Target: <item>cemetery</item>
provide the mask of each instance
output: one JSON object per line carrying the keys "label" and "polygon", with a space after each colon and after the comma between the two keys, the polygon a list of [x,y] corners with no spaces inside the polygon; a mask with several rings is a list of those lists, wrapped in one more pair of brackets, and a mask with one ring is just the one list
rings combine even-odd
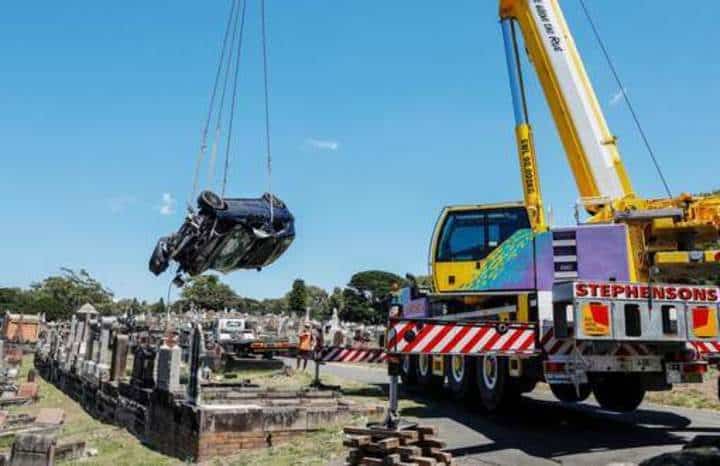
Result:
{"label": "cemetery", "polygon": [[[121,318],[101,316],[90,304],[80,307],[69,322],[54,323],[46,326],[34,357],[34,365],[39,375],[76,401],[93,417],[125,429],[151,448],[163,454],[185,461],[203,461],[223,455],[236,454],[239,450],[269,447],[331,424],[350,422],[357,416],[380,421],[386,412],[382,406],[360,403],[344,398],[339,391],[312,389],[308,387],[274,388],[261,387],[250,380],[237,380],[216,376],[209,366],[213,344],[205,341],[206,333],[200,320],[165,325],[164,330],[155,323],[143,326],[129,326]],[[171,329],[190,326],[189,333]],[[336,330],[341,330],[340,322],[334,322]]]}

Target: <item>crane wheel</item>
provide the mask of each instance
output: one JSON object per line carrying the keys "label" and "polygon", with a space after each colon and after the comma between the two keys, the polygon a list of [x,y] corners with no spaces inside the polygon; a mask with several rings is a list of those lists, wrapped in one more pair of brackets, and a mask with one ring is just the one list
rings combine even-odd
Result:
{"label": "crane wheel", "polygon": [[437,376],[432,373],[432,357],[427,355],[419,355],[417,361],[417,378],[420,386],[431,392],[439,392],[442,388],[444,381],[444,377]]}
{"label": "crane wheel", "polygon": [[459,400],[470,398],[476,393],[475,374],[475,361],[473,357],[457,355],[446,356],[445,361],[445,367],[449,390],[454,399]]}
{"label": "crane wheel", "polygon": [[417,384],[417,356],[409,355],[403,355],[401,361],[400,376],[403,386],[408,387],[413,386]]}
{"label": "crane wheel", "polygon": [[585,401],[591,395],[591,388],[589,384],[580,384],[577,391],[574,384],[549,384],[551,390],[554,396],[560,401],[569,403],[573,403]]}
{"label": "crane wheel", "polygon": [[592,382],[592,391],[601,408],[611,411],[622,412],[627,412],[634,411],[642,402],[645,394],[645,390],[639,376],[632,374],[611,373],[602,375]]}
{"label": "crane wheel", "polygon": [[476,384],[479,391],[481,401],[484,408],[489,412],[495,412],[510,409],[516,405],[520,397],[520,392],[519,388],[510,377],[508,369],[508,363],[507,358],[498,356],[495,354],[485,354],[475,359],[476,365]]}

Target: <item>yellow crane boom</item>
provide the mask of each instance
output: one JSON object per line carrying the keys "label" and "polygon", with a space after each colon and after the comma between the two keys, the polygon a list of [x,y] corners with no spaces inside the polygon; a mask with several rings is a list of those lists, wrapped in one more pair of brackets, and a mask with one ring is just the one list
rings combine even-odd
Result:
{"label": "yellow crane boom", "polygon": [[552,114],[580,195],[579,203],[592,215],[589,221],[595,223],[627,223],[636,278],[647,279],[651,272],[673,278],[702,279],[718,272],[720,265],[720,195],[695,196],[684,194],[675,198],[645,199],[636,195],[618,150],[617,139],[609,128],[564,16],[558,0],[500,0],[500,12],[516,120],[516,133],[526,205],[535,231],[541,231],[546,228],[531,129],[527,114],[515,29],[518,24],[523,36],[525,48],[534,67]]}

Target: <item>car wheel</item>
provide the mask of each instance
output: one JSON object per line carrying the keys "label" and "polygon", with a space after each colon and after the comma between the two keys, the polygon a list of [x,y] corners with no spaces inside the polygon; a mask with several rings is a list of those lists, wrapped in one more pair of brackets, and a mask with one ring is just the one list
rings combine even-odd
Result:
{"label": "car wheel", "polygon": [[576,402],[581,402],[587,399],[591,392],[591,388],[589,384],[580,384],[577,391],[574,384],[549,384],[551,390],[554,396],[559,400],[563,402],[575,403]]}
{"label": "car wheel", "polygon": [[486,354],[476,359],[476,381],[483,407],[489,412],[501,411],[512,407],[518,400],[520,396],[520,392],[510,379],[508,368],[507,358],[498,356],[495,354]]}
{"label": "car wheel", "polygon": [[645,393],[645,389],[642,385],[640,378],[632,374],[606,374],[594,381],[592,385],[592,391],[596,399],[602,408],[612,411],[621,412],[628,412],[633,411],[642,403]]}
{"label": "car wheel", "polygon": [[475,359],[469,356],[454,355],[445,357],[445,366],[449,389],[451,394],[454,399],[459,400],[470,398],[476,390],[475,379]]}
{"label": "car wheel", "polygon": [[211,191],[207,190],[202,192],[201,192],[198,198],[198,206],[201,212],[208,213],[212,213],[218,210],[224,209],[226,205],[224,200],[219,196]]}

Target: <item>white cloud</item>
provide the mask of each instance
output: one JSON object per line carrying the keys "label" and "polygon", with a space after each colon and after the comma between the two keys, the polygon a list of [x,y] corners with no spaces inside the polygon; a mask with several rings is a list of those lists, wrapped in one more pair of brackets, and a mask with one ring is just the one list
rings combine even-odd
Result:
{"label": "white cloud", "polygon": [[169,193],[162,193],[162,199],[161,203],[159,207],[159,211],[161,215],[171,215],[175,213],[177,202],[173,196]]}
{"label": "white cloud", "polygon": [[611,97],[610,101],[610,105],[613,106],[617,105],[623,99],[625,91],[624,89],[620,89]]}
{"label": "white cloud", "polygon": [[307,145],[315,149],[324,150],[337,151],[340,146],[339,142],[334,140],[324,140],[309,138],[304,141]]}
{"label": "white cloud", "polygon": [[106,199],[106,203],[111,213],[115,214],[124,211],[127,207],[136,202],[136,198],[132,196],[126,195],[119,195]]}

